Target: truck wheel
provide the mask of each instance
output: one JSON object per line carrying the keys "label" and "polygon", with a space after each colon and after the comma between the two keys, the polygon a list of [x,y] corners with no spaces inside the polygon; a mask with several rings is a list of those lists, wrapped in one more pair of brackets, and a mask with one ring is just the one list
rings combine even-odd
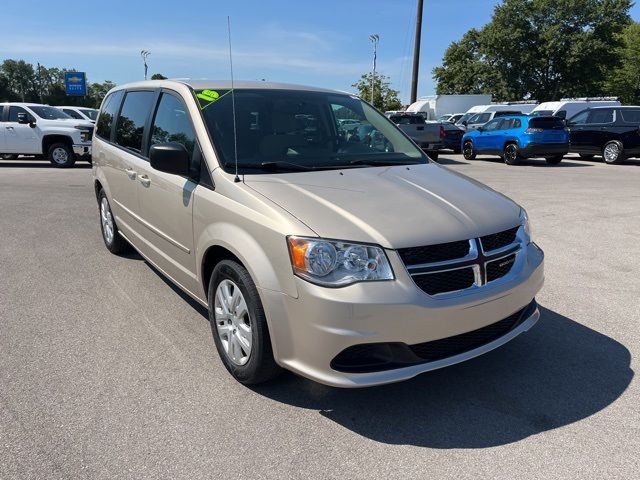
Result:
{"label": "truck wheel", "polygon": [[604,162],[607,164],[616,164],[621,163],[624,159],[624,153],[623,145],[618,141],[609,141],[603,148],[602,154]]}
{"label": "truck wheel", "polygon": [[463,146],[463,155],[466,160],[474,160],[476,157],[476,153],[474,149],[473,142],[469,141],[466,141]]}
{"label": "truck wheel", "polygon": [[273,379],[281,373],[281,368],[275,363],[266,318],[257,289],[248,271],[240,264],[231,260],[222,260],[213,270],[209,284],[208,295],[209,317],[216,348],[225,367],[236,380],[244,384],[257,384]]}
{"label": "truck wheel", "polygon": [[580,158],[590,160],[588,159],[592,159],[596,156],[593,154],[579,154]]}
{"label": "truck wheel", "polygon": [[564,155],[555,155],[557,156],[550,157],[546,157],[546,162],[550,165],[556,165],[560,163],[564,157]]}
{"label": "truck wheel", "polygon": [[16,160],[18,157],[18,155],[16,154],[2,154],[0,155],[3,160]]}
{"label": "truck wheel", "polygon": [[67,144],[63,143],[55,143],[49,148],[48,155],[49,160],[53,166],[61,168],[67,168],[73,166],[75,163],[75,155],[72,149]]}
{"label": "truck wheel", "polygon": [[114,254],[120,254],[125,253],[131,249],[131,247],[127,241],[120,235],[105,192],[102,188],[98,195],[98,203],[100,218],[100,223],[102,235],[105,245],[110,252]]}
{"label": "truck wheel", "polygon": [[503,159],[507,165],[514,165],[518,163],[520,159],[520,155],[519,150],[517,145],[513,143],[510,143],[505,146],[503,153]]}
{"label": "truck wheel", "polygon": [[437,161],[439,156],[439,152],[435,151],[428,151],[430,152],[426,152],[429,157],[434,161]]}

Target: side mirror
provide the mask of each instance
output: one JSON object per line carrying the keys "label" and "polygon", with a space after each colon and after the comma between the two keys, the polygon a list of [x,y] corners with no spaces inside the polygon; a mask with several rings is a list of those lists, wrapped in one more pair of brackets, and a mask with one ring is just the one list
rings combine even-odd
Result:
{"label": "side mirror", "polygon": [[31,122],[29,118],[28,114],[24,113],[25,112],[21,112],[17,114],[18,119],[18,123],[21,124],[27,124],[34,123],[35,125],[35,122]]}
{"label": "side mirror", "polygon": [[469,123],[465,120],[460,123],[466,127],[468,124]]}
{"label": "side mirror", "polygon": [[482,132],[486,129],[482,126],[478,126],[480,127],[477,127],[477,130],[480,132]]}
{"label": "side mirror", "polygon": [[175,142],[153,144],[149,152],[150,166],[156,170],[176,175],[187,176],[190,174],[190,155],[183,144]]}

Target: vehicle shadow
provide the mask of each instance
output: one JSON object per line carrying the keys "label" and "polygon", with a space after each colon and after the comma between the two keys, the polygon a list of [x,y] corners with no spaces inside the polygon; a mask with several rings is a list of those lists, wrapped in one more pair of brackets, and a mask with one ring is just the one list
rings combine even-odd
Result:
{"label": "vehicle shadow", "polygon": [[532,330],[493,352],[465,363],[425,374],[403,383],[358,390],[344,390],[321,385],[288,373],[271,384],[252,387],[254,392],[283,403],[317,411],[326,418],[369,439],[388,444],[406,444],[440,449],[459,448],[484,448],[512,443],[542,432],[564,426],[591,416],[613,403],[628,387],[634,374],[630,367],[630,353],[623,345],[612,339],[555,312],[542,308],[542,318]]}
{"label": "vehicle shadow", "polygon": [[454,160],[449,158],[443,157],[439,157],[435,162],[442,165],[464,165],[469,164],[469,162],[463,161]]}
{"label": "vehicle shadow", "polygon": [[[43,169],[54,169],[54,168],[49,161],[37,160],[0,160],[0,168],[12,168]],[[88,162],[80,161],[75,163],[71,169],[91,169],[92,166]]]}
{"label": "vehicle shadow", "polygon": [[[577,162],[573,162],[565,158],[558,165],[550,165],[542,158],[534,158],[530,159],[520,159],[514,167],[521,166],[541,167],[550,168],[577,167],[592,167],[593,165],[589,163],[585,163],[584,161]],[[495,163],[504,163],[503,159],[499,157],[481,157],[476,159],[476,161],[487,161]]]}

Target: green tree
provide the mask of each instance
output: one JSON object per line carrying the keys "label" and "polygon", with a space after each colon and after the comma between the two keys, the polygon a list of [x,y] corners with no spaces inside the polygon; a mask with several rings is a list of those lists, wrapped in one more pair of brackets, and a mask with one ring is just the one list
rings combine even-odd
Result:
{"label": "green tree", "polygon": [[[379,111],[397,110],[401,107],[401,103],[398,97],[399,92],[390,87],[389,77],[380,74],[376,74],[373,84],[373,104]],[[371,103],[372,72],[361,76],[360,80],[352,85],[357,89],[361,98]]]}
{"label": "green tree", "polygon": [[151,76],[151,80],[163,80],[168,78],[159,73],[156,73]]}
{"label": "green tree", "polygon": [[116,85],[114,82],[107,80],[101,83],[90,83],[87,88],[86,106],[94,108],[99,108],[102,102],[108,91],[115,87]]}
{"label": "green tree", "polygon": [[479,31],[470,31],[458,42],[454,42],[445,53],[442,66],[433,70],[438,93],[492,93],[497,100],[508,100],[532,98],[540,100],[552,100],[568,96],[592,96],[604,94],[603,87],[606,76],[619,62],[617,56],[610,54],[619,48],[622,41],[619,34],[630,22],[629,12],[632,0],[504,0],[494,10],[492,20]]}
{"label": "green tree", "polygon": [[640,23],[634,22],[626,27],[620,36],[621,44],[616,53],[620,61],[619,66],[611,72],[606,82],[606,91],[610,94],[618,96],[623,103],[633,104],[637,105],[640,101]]}
{"label": "green tree", "polygon": [[38,99],[36,76],[33,65],[22,60],[7,59],[3,61],[0,67],[0,71],[5,79],[10,94],[11,100],[28,101],[37,101]]}

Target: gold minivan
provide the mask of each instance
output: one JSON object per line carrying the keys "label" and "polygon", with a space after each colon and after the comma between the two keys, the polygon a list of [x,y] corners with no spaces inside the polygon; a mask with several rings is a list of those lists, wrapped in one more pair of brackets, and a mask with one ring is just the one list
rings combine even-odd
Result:
{"label": "gold minivan", "polygon": [[93,146],[93,174],[104,243],[116,255],[132,247],[195,300],[208,307],[214,340],[224,366],[240,382],[250,384],[272,379],[284,368],[325,384],[342,387],[360,387],[394,382],[478,356],[503,344],[532,327],[540,316],[534,297],[543,285],[543,251],[533,242],[526,212],[513,201],[481,184],[434,163],[386,117],[356,96],[331,90],[263,82],[188,81],[157,80],[120,86],[107,93],[97,121]]}

